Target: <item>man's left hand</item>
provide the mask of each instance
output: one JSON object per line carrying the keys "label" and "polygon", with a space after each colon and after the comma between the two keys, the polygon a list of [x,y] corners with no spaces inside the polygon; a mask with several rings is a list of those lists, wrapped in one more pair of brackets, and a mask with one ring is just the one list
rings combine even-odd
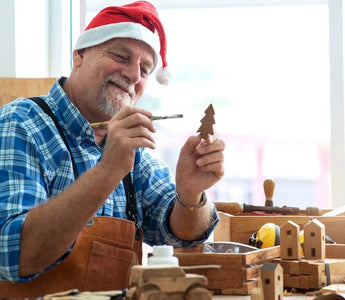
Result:
{"label": "man's left hand", "polygon": [[221,179],[224,174],[224,156],[225,142],[216,135],[210,136],[205,140],[198,136],[189,137],[184,146],[182,147],[177,165],[176,174],[176,185],[180,193],[194,195],[208,189]]}

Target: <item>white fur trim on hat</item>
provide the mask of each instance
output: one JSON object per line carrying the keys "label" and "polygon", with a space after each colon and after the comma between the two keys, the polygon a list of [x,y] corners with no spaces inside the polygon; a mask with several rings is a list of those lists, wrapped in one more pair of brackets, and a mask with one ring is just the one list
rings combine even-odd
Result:
{"label": "white fur trim on hat", "polygon": [[156,62],[159,56],[160,46],[159,36],[148,29],[144,26],[138,23],[128,22],[122,22],[120,23],[115,23],[92,28],[83,32],[79,37],[75,45],[74,50],[84,49],[89,47],[98,45],[107,41],[114,38],[131,38],[139,40],[144,42],[150,46],[154,50]]}

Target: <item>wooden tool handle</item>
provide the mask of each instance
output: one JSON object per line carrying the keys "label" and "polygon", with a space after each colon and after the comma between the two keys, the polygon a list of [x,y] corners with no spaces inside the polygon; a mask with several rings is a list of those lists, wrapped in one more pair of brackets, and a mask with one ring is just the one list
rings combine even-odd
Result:
{"label": "wooden tool handle", "polygon": [[239,203],[235,202],[214,202],[214,204],[216,207],[217,211],[218,211],[230,214],[235,215],[241,214],[243,211],[243,209]]}
{"label": "wooden tool handle", "polygon": [[266,179],[263,184],[264,191],[266,199],[265,204],[265,206],[273,206],[273,196],[275,188],[275,184],[273,180],[269,179]]}

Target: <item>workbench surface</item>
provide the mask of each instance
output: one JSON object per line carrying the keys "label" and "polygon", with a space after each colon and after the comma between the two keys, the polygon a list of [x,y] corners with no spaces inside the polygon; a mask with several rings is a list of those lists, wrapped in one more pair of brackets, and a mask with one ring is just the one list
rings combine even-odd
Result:
{"label": "workbench surface", "polygon": [[[250,300],[251,298],[251,296],[250,295],[246,296],[236,295],[222,295],[218,296],[213,296],[213,299],[216,300]],[[315,298],[314,296],[298,295],[297,294],[293,296],[284,296],[283,299],[290,300],[311,300]]]}

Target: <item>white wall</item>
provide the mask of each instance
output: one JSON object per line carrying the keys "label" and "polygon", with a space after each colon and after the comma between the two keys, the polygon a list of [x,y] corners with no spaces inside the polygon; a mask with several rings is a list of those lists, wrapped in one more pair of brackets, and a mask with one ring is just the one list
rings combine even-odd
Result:
{"label": "white wall", "polygon": [[1,42],[0,53],[0,77],[56,77],[62,75],[68,75],[70,68],[71,47],[70,38],[70,0],[0,0],[0,38]]}
{"label": "white wall", "polygon": [[49,77],[49,40],[48,36],[49,30],[49,4],[47,0],[33,0],[29,1],[25,0],[15,0],[15,48],[16,70],[16,77]]}
{"label": "white wall", "polygon": [[15,1],[2,0],[0,3],[0,57],[0,77],[11,77],[15,76],[15,64],[16,66],[15,57],[15,21]]}

